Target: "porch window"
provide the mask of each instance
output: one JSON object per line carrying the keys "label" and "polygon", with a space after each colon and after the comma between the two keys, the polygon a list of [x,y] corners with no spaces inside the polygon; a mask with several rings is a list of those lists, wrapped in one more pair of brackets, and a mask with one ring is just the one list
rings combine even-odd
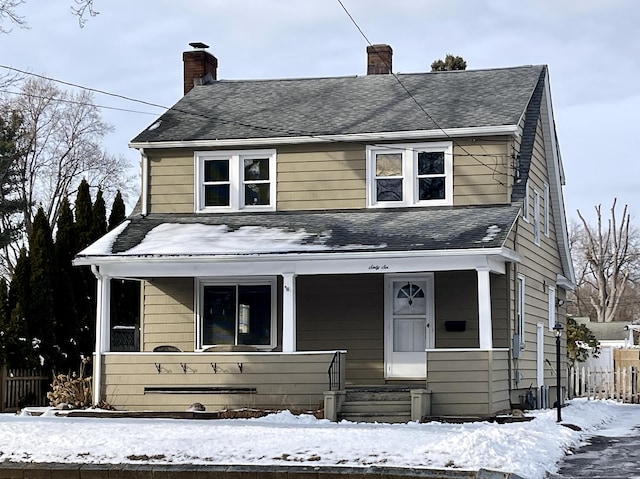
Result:
{"label": "porch window", "polygon": [[197,212],[214,212],[235,211],[245,209],[261,211],[275,209],[275,200],[276,154],[275,150],[248,150],[246,151],[195,152],[196,185],[195,198],[195,207]]}
{"label": "porch window", "polygon": [[275,286],[273,281],[229,284],[205,282],[201,282],[199,304],[200,308],[199,313],[200,348],[219,345],[248,345],[267,348],[274,346],[275,328]]}
{"label": "porch window", "polygon": [[367,147],[367,204],[371,207],[391,207],[437,205],[451,205],[453,201],[453,169],[452,142],[433,142],[433,143],[374,146]]}

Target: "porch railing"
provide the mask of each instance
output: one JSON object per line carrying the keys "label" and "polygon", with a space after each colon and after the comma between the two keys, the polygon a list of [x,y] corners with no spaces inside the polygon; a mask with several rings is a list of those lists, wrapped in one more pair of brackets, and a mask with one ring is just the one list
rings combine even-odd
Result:
{"label": "porch railing", "polygon": [[342,383],[341,372],[341,353],[337,351],[334,355],[328,369],[329,389],[331,391],[340,389]]}

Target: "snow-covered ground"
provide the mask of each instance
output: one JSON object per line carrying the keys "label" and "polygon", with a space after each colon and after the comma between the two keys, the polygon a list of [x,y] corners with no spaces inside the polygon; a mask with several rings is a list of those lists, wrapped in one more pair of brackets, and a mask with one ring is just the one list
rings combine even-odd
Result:
{"label": "snow-covered ground", "polygon": [[503,424],[483,422],[460,424],[426,423],[392,424],[334,423],[307,415],[295,416],[286,411],[257,419],[209,420],[109,419],[56,417],[49,414],[39,416],[0,414],[0,461],[85,463],[222,464],[344,466],[382,466],[428,468],[491,469],[514,472],[531,479],[542,479],[547,472],[556,472],[556,464],[570,448],[579,446],[589,434],[601,429],[608,429],[610,435],[626,435],[640,424],[640,406],[619,404],[608,401],[573,400],[562,410],[563,422],[580,426],[583,430],[578,432],[556,423],[556,410],[533,411],[533,421]]}

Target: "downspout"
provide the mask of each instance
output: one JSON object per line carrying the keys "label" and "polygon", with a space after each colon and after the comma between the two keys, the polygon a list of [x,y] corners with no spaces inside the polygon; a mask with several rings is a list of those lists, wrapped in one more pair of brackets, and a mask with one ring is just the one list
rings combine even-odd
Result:
{"label": "downspout", "polygon": [[99,404],[101,395],[102,368],[102,329],[104,317],[102,319],[102,284],[103,278],[97,265],[91,265],[91,270],[97,280],[96,307],[96,337],[94,361],[93,382],[93,405],[96,406]]}
{"label": "downspout", "polygon": [[143,148],[140,148],[139,151],[141,155],[141,178],[142,182],[141,187],[141,212],[142,216],[146,216],[148,213],[148,178],[147,178],[149,169],[148,164],[148,157],[145,152]]}

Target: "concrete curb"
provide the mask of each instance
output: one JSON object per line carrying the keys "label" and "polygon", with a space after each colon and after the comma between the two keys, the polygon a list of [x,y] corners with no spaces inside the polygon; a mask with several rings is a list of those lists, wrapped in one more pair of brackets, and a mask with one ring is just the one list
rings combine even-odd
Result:
{"label": "concrete curb", "polygon": [[80,464],[0,462],[0,479],[347,479],[376,479],[465,479],[526,479],[515,474],[489,470],[469,471],[450,469],[429,469],[378,467],[360,467],[265,466],[181,465],[117,464]]}

